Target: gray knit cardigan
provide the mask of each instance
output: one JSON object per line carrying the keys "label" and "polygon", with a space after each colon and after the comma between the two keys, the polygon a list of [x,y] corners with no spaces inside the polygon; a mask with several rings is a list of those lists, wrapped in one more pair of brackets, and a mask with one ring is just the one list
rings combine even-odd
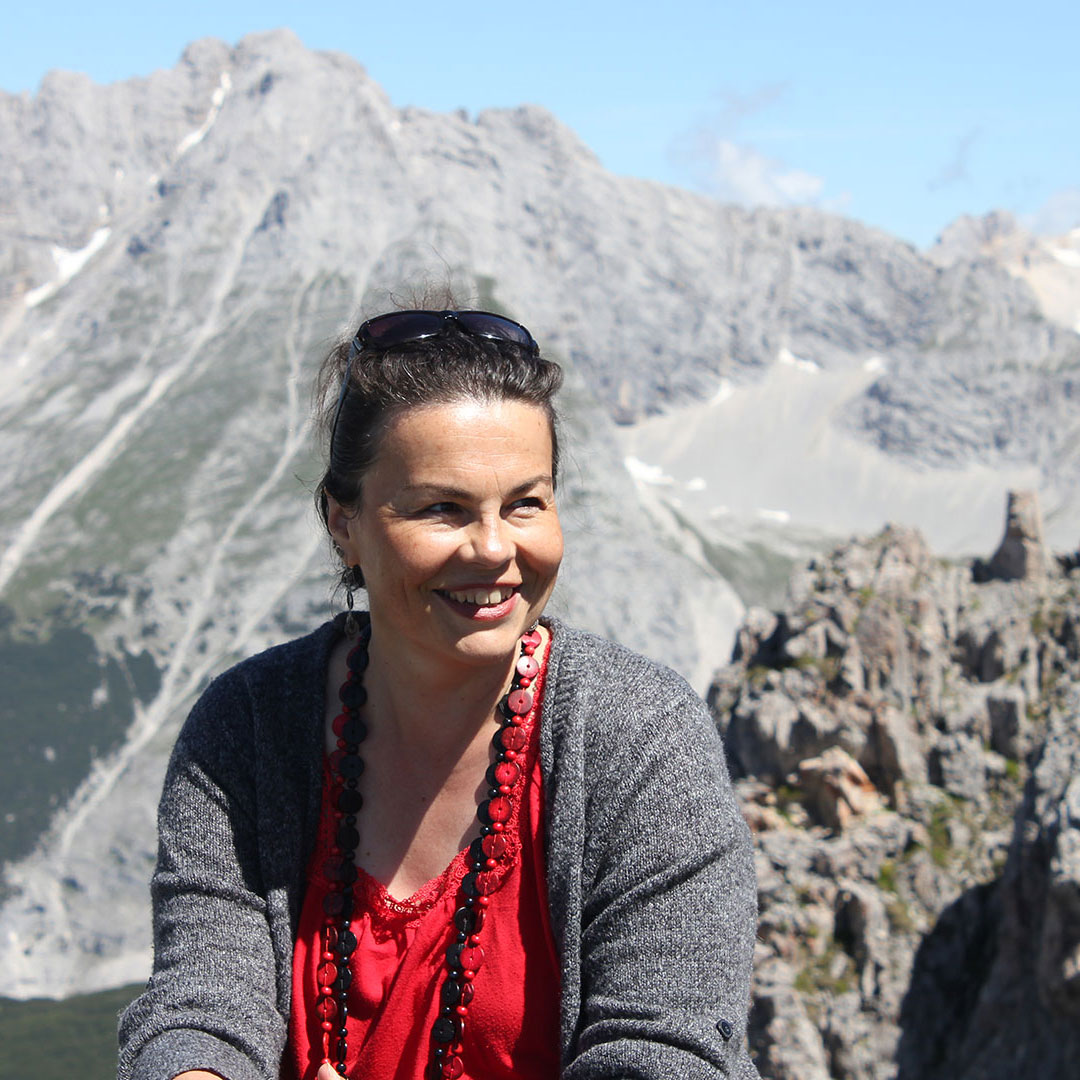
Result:
{"label": "gray knit cardigan", "polygon": [[[702,701],[678,675],[619,646],[547,619],[553,634],[540,729],[550,914],[561,964],[561,1076],[566,1080],[593,1078],[758,1078],[745,1048],[751,960],[756,927],[756,891],[749,832],[734,802],[718,736]],[[277,1080],[290,1010],[293,943],[320,812],[326,670],[341,624],[328,623],[310,635],[247,659],[214,681],[197,703],[177,739],[159,811],[159,856],[152,883],[155,968],[146,990],[120,1017],[120,1080],[169,1080],[184,1069],[206,1068],[230,1080]]]}

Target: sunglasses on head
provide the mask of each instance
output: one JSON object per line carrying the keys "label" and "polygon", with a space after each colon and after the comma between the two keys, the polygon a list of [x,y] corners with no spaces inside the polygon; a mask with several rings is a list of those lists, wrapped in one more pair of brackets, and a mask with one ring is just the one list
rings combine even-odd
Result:
{"label": "sunglasses on head", "polygon": [[539,355],[539,347],[527,328],[515,321],[498,314],[476,310],[453,311],[403,310],[384,314],[365,321],[359,328],[350,345],[350,350],[332,425],[330,444],[332,454],[336,431],[348,386],[353,359],[364,349],[386,349],[439,336],[455,328],[471,336],[497,341],[505,341],[524,347],[535,357]]}
{"label": "sunglasses on head", "polygon": [[367,348],[385,349],[438,336],[455,328],[469,335],[491,340],[504,340],[523,346],[533,355],[540,353],[537,344],[526,327],[508,318],[494,313],[476,310],[453,311],[405,310],[387,313],[365,321],[353,339],[351,352]]}

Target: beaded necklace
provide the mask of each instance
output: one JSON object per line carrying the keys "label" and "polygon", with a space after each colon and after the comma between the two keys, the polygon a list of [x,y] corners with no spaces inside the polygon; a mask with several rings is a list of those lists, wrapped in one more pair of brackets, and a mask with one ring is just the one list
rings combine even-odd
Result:
{"label": "beaded necklace", "polygon": [[[533,706],[532,684],[540,669],[534,654],[542,640],[535,627],[522,635],[511,688],[496,707],[500,725],[493,738],[496,759],[485,773],[489,788],[478,809],[479,834],[467,851],[468,870],[460,885],[452,925],[454,940],[446,951],[445,976],[439,995],[440,1012],[431,1030],[431,1052],[426,1073],[429,1080],[456,1080],[464,1074],[462,1059],[467,1012],[474,995],[474,978],[486,959],[480,940],[490,896],[499,886],[515,855],[503,834],[524,774],[519,762],[528,740],[522,726]],[[355,855],[360,839],[356,824],[364,800],[357,787],[365,765],[358,751],[368,731],[359,714],[367,700],[362,676],[368,665],[369,625],[347,656],[348,675],[339,692],[342,710],[332,723],[338,747],[330,756],[331,788],[329,806],[334,818],[334,840],[326,870],[331,887],[323,902],[317,1010],[321,1020],[324,1063],[330,1063],[341,1076],[346,1076],[348,991],[352,978],[349,962],[358,942],[350,927],[353,910],[353,886],[357,878]]]}

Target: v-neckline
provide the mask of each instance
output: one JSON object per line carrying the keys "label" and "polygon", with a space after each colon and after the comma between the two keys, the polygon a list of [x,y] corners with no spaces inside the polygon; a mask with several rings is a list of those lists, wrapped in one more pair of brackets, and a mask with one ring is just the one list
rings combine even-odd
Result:
{"label": "v-neckline", "polygon": [[[466,872],[470,841],[454,855],[444,869],[403,899],[392,896],[387,885],[356,863],[357,878],[354,888],[360,909],[370,914],[373,921],[383,923],[409,921],[420,918],[434,907],[452,886],[455,894]],[[539,754],[539,725],[553,638],[549,629],[546,639],[539,672],[534,681],[534,704],[523,724],[527,740],[524,766],[527,780],[529,770]],[[513,799],[511,815],[503,835],[507,839],[511,855],[494,870],[500,881],[516,866],[520,849],[520,819],[524,798]],[[330,816],[324,811],[320,819],[318,845],[322,857],[318,862],[316,874],[322,884],[329,888],[331,882],[324,869],[326,863],[334,861],[330,851],[332,827]],[[332,779],[328,753],[324,745],[322,807],[329,807]]]}

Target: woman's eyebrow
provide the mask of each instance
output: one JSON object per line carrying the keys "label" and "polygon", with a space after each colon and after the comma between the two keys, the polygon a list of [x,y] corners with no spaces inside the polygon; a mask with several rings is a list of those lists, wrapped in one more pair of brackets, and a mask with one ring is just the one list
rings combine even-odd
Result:
{"label": "woman's eyebrow", "polygon": [[[438,483],[419,483],[405,485],[401,490],[407,494],[431,497],[436,496],[458,500],[467,500],[475,497],[475,493],[449,485]],[[540,474],[522,482],[506,493],[504,497],[513,497],[540,486],[552,486],[552,476],[548,474]]]}

